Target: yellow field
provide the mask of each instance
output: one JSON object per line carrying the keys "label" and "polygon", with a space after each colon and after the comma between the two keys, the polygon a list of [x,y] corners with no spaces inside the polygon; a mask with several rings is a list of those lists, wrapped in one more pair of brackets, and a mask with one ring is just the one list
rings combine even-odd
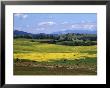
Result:
{"label": "yellow field", "polygon": [[72,60],[79,59],[92,58],[96,58],[96,48],[98,47],[94,46],[70,46],[60,45],[50,44],[44,43],[34,42],[30,42],[30,40],[24,39],[17,39],[15,40],[14,41],[14,59],[18,58],[19,59],[27,59],[37,61],[43,61],[58,60],[65,59]]}
{"label": "yellow field", "polygon": [[85,57],[91,58],[91,57],[95,58],[96,56],[96,54],[91,54],[91,55],[87,53],[27,53],[29,54],[25,53],[21,53],[23,54],[14,54],[14,56],[15,58],[26,59],[38,61],[44,61],[55,60],[66,59],[70,60],[79,59],[85,59]]}

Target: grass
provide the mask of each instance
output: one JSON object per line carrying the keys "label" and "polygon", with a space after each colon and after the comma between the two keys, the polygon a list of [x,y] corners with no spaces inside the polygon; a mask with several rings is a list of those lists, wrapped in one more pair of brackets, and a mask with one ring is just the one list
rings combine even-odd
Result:
{"label": "grass", "polygon": [[[14,75],[95,75],[97,74],[96,69],[97,71],[97,58],[96,60],[97,47],[96,45],[92,46],[72,46],[58,45],[54,44],[42,43],[39,41],[43,41],[45,40],[29,39],[14,39]],[[18,59],[19,61],[16,60]]]}
{"label": "grass", "polygon": [[82,52],[80,53],[87,52],[87,53],[91,51],[97,52],[96,51],[96,45],[92,46],[71,46],[59,45],[53,44],[43,43],[37,42],[40,41],[41,40],[35,40],[36,42],[31,42],[31,39],[15,39],[14,42],[14,53],[32,53],[30,52],[34,53],[32,52],[38,53],[36,52],[41,53],[72,53],[70,52],[74,53],[78,53]]}

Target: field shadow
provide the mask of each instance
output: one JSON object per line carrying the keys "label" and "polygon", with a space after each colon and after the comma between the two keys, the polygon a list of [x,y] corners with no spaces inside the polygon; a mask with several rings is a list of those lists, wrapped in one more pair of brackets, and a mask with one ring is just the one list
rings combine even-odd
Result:
{"label": "field shadow", "polygon": [[45,61],[41,62],[29,60],[23,59],[18,61],[14,60],[14,75],[96,75],[97,73],[97,62],[96,58],[88,58],[90,59],[86,58],[88,59],[72,60],[68,60],[64,59],[60,60],[52,60],[48,62]]}

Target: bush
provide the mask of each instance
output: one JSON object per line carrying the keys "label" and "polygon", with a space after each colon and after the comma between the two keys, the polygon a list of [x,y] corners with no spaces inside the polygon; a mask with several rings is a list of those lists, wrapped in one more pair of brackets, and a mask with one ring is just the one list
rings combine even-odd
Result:
{"label": "bush", "polygon": [[35,42],[35,40],[31,40],[31,42]]}
{"label": "bush", "polygon": [[76,40],[72,41],[68,41],[56,42],[56,44],[63,45],[76,46],[85,46],[94,45],[98,44],[94,41],[87,41],[79,40]]}

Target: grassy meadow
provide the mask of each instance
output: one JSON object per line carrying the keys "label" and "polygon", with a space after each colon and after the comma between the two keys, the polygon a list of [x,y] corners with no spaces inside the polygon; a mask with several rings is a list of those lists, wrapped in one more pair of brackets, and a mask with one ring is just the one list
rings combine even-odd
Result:
{"label": "grassy meadow", "polygon": [[97,47],[96,45],[86,46],[74,46],[60,45],[56,44],[42,43],[41,41],[47,40],[45,39],[33,39],[17,38],[19,39],[14,39],[14,75],[96,75],[97,73],[97,54]]}

